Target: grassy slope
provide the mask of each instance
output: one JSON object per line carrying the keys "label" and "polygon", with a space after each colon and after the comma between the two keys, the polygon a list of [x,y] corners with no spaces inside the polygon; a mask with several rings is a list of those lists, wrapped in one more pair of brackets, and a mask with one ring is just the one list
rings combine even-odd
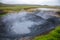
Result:
{"label": "grassy slope", "polygon": [[34,38],[34,40],[60,40],[60,26],[58,27],[54,30],[49,33],[50,34],[39,36]]}
{"label": "grassy slope", "polygon": [[35,7],[39,8],[37,7],[42,8],[56,8],[60,9],[60,6],[54,6],[42,5],[34,5],[22,4],[8,4],[0,3],[0,10],[17,10],[15,11],[19,10],[18,11],[25,8]]}
{"label": "grassy slope", "polygon": [[5,6],[7,7],[2,6],[1,8],[0,6],[0,10],[9,11],[20,11],[22,9],[27,8],[36,7],[34,6]]}
{"label": "grassy slope", "polygon": [[60,6],[45,6],[33,5],[25,5],[27,6],[23,5],[21,6],[0,6],[0,10],[18,10],[18,11],[25,8],[35,7],[40,8],[55,8],[60,9]]}

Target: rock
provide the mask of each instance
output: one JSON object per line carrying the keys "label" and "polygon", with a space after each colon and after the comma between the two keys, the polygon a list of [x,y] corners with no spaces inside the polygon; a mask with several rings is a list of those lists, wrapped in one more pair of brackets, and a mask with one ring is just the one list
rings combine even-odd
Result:
{"label": "rock", "polygon": [[59,16],[60,16],[60,12],[56,12]]}
{"label": "rock", "polygon": [[3,15],[7,13],[8,12],[4,12],[3,10],[0,10],[0,15]]}

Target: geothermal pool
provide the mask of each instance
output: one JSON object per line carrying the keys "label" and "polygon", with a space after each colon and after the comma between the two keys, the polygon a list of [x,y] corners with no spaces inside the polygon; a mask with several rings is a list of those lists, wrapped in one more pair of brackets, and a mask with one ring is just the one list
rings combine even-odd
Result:
{"label": "geothermal pool", "polygon": [[[2,37],[5,38],[10,38],[12,40],[18,40],[14,38],[18,38],[29,37],[34,37],[38,35],[40,35],[49,31],[53,29],[58,25],[60,24],[60,18],[53,16],[57,13],[53,12],[49,11],[51,12],[44,11],[38,11],[30,13],[25,11],[21,11],[21,12],[16,13],[18,12],[14,13],[9,13],[5,15],[2,17],[1,17],[0,21],[1,19],[0,24],[0,30],[3,30],[1,31],[0,32],[0,36],[1,34],[0,38]],[[2,40],[4,40],[4,39],[0,39]],[[10,39],[5,39],[7,40],[8,40]]]}

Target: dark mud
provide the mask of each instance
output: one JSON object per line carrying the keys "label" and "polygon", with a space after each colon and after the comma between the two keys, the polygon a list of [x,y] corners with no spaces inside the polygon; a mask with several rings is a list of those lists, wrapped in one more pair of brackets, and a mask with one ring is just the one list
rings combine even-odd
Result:
{"label": "dark mud", "polygon": [[[36,12],[35,12],[31,14],[27,12],[21,12],[17,13],[13,14],[15,13],[7,14],[7,15],[2,17],[0,20],[0,36],[1,40],[6,40],[4,39],[8,40],[23,40],[24,38],[27,39],[32,40],[30,39],[38,35],[43,35],[43,34],[48,32],[52,30],[59,25],[60,25],[60,18],[52,15],[55,15],[55,12],[48,12],[42,11],[38,11]],[[21,38],[22,38],[23,39],[21,39]]]}

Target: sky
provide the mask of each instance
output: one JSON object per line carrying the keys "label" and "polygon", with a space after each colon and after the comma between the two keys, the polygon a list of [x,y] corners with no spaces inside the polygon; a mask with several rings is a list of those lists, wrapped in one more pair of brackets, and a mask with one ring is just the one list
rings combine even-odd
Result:
{"label": "sky", "polygon": [[0,2],[2,2],[8,4],[33,4],[44,5],[60,5],[60,0],[0,0]]}

